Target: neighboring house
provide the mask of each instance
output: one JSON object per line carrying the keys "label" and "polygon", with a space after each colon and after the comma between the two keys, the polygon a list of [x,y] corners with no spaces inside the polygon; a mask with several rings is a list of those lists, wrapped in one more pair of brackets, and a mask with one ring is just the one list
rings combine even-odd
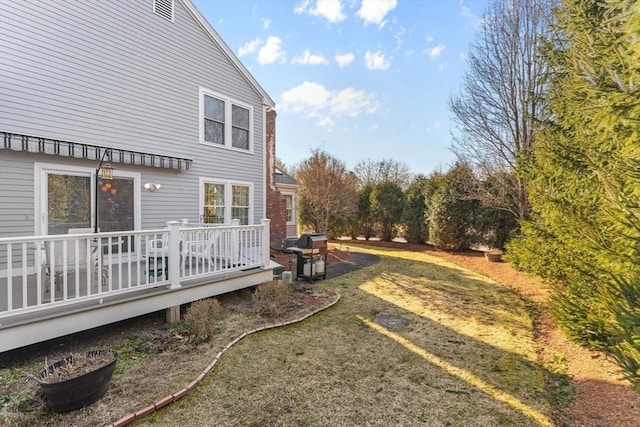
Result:
{"label": "neighboring house", "polygon": [[[275,141],[275,104],[189,0],[86,1],[2,1],[0,5],[0,171],[0,337],[0,351],[163,308],[175,310],[176,304],[260,283],[272,275],[270,263],[261,249],[268,246],[269,224],[267,218],[268,174],[274,159],[267,152],[267,139]],[[92,282],[81,267],[92,262],[104,270],[118,267],[118,275],[96,274],[97,294],[81,290],[84,282]],[[200,225],[202,251],[195,251],[195,230],[158,233],[173,219],[196,228]],[[85,306],[95,299],[104,313],[92,315],[74,307],[75,318],[66,321],[64,308],[82,300]],[[150,283],[151,261],[169,263],[164,276]],[[214,259],[225,259],[224,267],[188,271]],[[107,304],[110,294],[99,288],[108,282],[108,292],[117,292],[119,299]],[[72,237],[97,230],[111,237]],[[235,228],[213,232],[211,225],[233,224]],[[130,300],[132,286],[148,291],[136,294],[137,305]],[[111,165],[114,179],[103,179],[101,173]],[[192,285],[197,277],[200,287],[185,291],[186,284]],[[152,289],[162,289],[163,295],[149,296]],[[57,272],[52,260],[65,264]],[[103,250],[89,251],[91,244]]]}
{"label": "neighboring house", "polygon": [[276,186],[282,195],[284,202],[284,212],[286,228],[285,237],[297,237],[299,233],[297,219],[298,215],[297,208],[297,191],[300,186],[294,178],[278,168],[276,168],[275,176]]}
{"label": "neighboring house", "polygon": [[267,216],[271,221],[270,227],[271,231],[270,238],[273,243],[277,245],[286,237],[297,237],[298,233],[297,220],[297,192],[299,185],[295,179],[276,167],[276,145],[275,134],[276,112],[272,110],[267,113],[266,140],[266,159],[267,171],[266,175],[267,183]]}

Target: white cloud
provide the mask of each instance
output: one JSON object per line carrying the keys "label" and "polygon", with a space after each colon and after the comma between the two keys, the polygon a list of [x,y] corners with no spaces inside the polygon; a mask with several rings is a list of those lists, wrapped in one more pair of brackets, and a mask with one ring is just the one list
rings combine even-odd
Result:
{"label": "white cloud", "polygon": [[460,9],[460,16],[464,17],[470,20],[473,25],[479,25],[483,23],[483,19],[473,14],[473,13],[470,8],[464,5],[464,0],[459,1]]}
{"label": "white cloud", "polygon": [[268,27],[269,29],[271,23],[271,19],[267,18],[263,18],[263,28],[264,30],[268,30]]}
{"label": "white cloud", "polygon": [[368,51],[365,54],[365,64],[366,68],[373,70],[379,69],[380,70],[386,70],[391,64],[391,62],[385,58],[384,54],[379,51],[372,53]]}
{"label": "white cloud", "polygon": [[437,45],[429,50],[429,56],[432,58],[436,58],[440,56],[441,54],[446,48],[444,45],[440,44]]}
{"label": "white cloud", "polygon": [[326,128],[333,127],[337,121],[345,117],[355,117],[361,114],[375,114],[380,108],[379,102],[375,100],[375,95],[367,93],[363,90],[348,88],[332,93],[319,83],[305,81],[300,85],[282,93],[280,109],[304,115],[311,118],[316,118],[316,125]]}
{"label": "white cloud", "polygon": [[426,37],[426,41],[429,43],[433,42],[434,38],[433,36],[429,35],[427,36]]}
{"label": "white cloud", "polygon": [[335,126],[335,121],[333,121],[330,117],[326,116],[319,119],[316,124],[321,127],[329,129]]}
{"label": "white cloud", "polygon": [[260,50],[258,54],[257,60],[260,65],[264,65],[273,63],[280,59],[285,59],[286,52],[281,47],[282,43],[281,39],[276,36],[270,36],[267,40],[265,44]]}
{"label": "white cloud", "polygon": [[245,43],[239,48],[238,52],[238,56],[241,57],[251,53],[255,52],[258,47],[262,44],[262,40],[259,38],[254,39],[256,40],[249,41]]}
{"label": "white cloud", "polygon": [[366,94],[364,90],[357,90],[353,88],[346,88],[337,93],[334,94],[331,99],[331,115],[343,115],[351,117],[355,117],[363,113],[372,114],[378,110],[379,104],[373,99],[373,95]]}
{"label": "white cloud", "polygon": [[355,57],[352,53],[345,53],[347,54],[335,55],[334,58],[335,60],[338,64],[340,68],[344,68],[349,65],[354,61]]}
{"label": "white cloud", "polygon": [[365,25],[372,23],[377,25],[380,27],[384,26],[385,22],[385,16],[397,6],[397,0],[362,0],[361,8],[358,10],[357,15],[364,20]]}
{"label": "white cloud", "polygon": [[327,65],[329,62],[323,55],[311,54],[307,48],[302,55],[293,58],[291,62],[294,64],[313,65]]}
{"label": "white cloud", "polygon": [[309,114],[313,114],[329,105],[330,92],[323,86],[317,83],[305,81],[302,84],[287,91],[282,94],[282,107],[284,111],[292,111],[296,113],[306,112]]}
{"label": "white cloud", "polygon": [[406,28],[402,27],[401,26],[394,36],[395,40],[396,38],[396,47],[393,51],[398,51],[401,47],[404,41],[404,36],[406,33]]}
{"label": "white cloud", "polygon": [[460,59],[465,60],[466,60],[467,56],[467,53],[465,52],[460,52],[459,57]]}
{"label": "white cloud", "polygon": [[299,14],[306,13],[313,16],[317,16],[325,18],[330,23],[336,23],[344,21],[346,19],[346,15],[342,11],[342,4],[340,0],[316,0],[314,7],[314,2],[310,0],[304,0],[294,8],[294,13]]}

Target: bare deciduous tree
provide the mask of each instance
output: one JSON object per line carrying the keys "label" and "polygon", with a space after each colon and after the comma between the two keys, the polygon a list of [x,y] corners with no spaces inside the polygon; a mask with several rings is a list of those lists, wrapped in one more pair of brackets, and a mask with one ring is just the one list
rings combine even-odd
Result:
{"label": "bare deciduous tree", "polygon": [[354,213],[356,209],[356,192],[357,180],[356,176],[348,171],[344,163],[324,151],[317,149],[312,151],[312,155],[297,166],[296,171],[296,178],[301,186],[299,194],[300,200],[300,219],[303,226],[311,228],[316,232],[324,232],[331,235],[338,225],[348,220]]}
{"label": "bare deciduous tree", "polygon": [[404,189],[408,186],[412,179],[412,175],[407,165],[392,159],[377,160],[367,159],[357,163],[354,168],[354,172],[358,178],[358,184],[363,187],[369,184],[375,185],[385,182],[392,182]]}
{"label": "bare deciduous tree", "polygon": [[[463,78],[461,93],[452,97],[449,103],[457,130],[453,138],[453,150],[460,159],[474,166],[481,179],[493,178],[493,194],[478,194],[479,198],[487,205],[512,212],[519,219],[527,218],[529,211],[529,205],[523,184],[516,174],[518,163],[529,154],[535,139],[534,122],[540,118],[544,85],[541,80],[545,72],[545,65],[539,58],[539,51],[543,37],[547,32],[550,6],[553,0],[495,0],[486,13],[477,39],[470,47],[468,58],[468,68]],[[497,191],[496,184],[504,188]]]}

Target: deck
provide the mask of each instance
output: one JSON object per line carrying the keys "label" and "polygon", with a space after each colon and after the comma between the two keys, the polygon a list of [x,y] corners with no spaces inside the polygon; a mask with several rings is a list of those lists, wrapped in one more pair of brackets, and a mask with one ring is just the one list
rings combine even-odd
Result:
{"label": "deck", "polygon": [[261,225],[243,226],[199,226],[181,227],[178,222],[170,223],[166,229],[109,233],[72,233],[65,235],[0,239],[0,352],[156,311],[175,308],[192,301],[256,285],[271,280],[276,264],[269,259],[269,222],[265,219]]}

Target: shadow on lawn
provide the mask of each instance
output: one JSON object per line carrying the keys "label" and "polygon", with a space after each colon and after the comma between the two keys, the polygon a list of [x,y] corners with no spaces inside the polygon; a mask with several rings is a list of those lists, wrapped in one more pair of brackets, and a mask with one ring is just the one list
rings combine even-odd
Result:
{"label": "shadow on lawn", "polygon": [[[361,283],[349,287],[350,295],[343,295],[343,307],[350,303],[352,308],[361,308],[352,313],[368,324],[376,315],[394,315],[410,320],[409,327],[395,333],[373,325],[375,330],[424,360],[456,378],[454,382],[463,381],[459,385],[462,394],[480,392],[543,425],[548,410],[541,402],[545,389],[545,379],[554,377],[535,362],[535,355],[532,342],[531,322],[517,293],[476,275],[461,274],[460,268],[437,260],[416,261],[395,258],[362,271]],[[361,275],[357,272],[341,280]],[[386,255],[378,254],[384,260]]]}
{"label": "shadow on lawn", "polygon": [[[313,285],[326,287],[342,293],[341,302],[332,308],[299,324],[255,334],[241,341],[221,359],[221,363],[194,392],[148,419],[142,420],[142,425],[203,425],[215,418],[219,425],[550,425],[545,382],[555,377],[534,362],[530,324],[521,300],[511,291],[452,265],[442,264],[430,259],[404,259],[384,250],[374,249],[367,253],[351,252],[351,263],[333,264],[327,270],[330,279]],[[128,328],[128,322],[44,344],[49,348],[71,346],[79,340],[111,334],[123,334],[117,326]],[[393,316],[407,320],[405,328],[391,330],[374,322],[379,316]]]}
{"label": "shadow on lawn", "polygon": [[[410,260],[388,256],[385,252],[369,251],[380,260],[318,285],[341,292],[342,299],[336,306],[299,324],[260,333],[238,343],[199,392],[154,416],[142,425],[172,425],[192,421],[195,412],[204,420],[214,415],[221,425],[552,425],[546,383],[555,377],[536,363],[531,328],[523,303],[513,292],[477,276],[462,274],[458,267],[438,264],[429,260]],[[400,328],[384,328],[373,319],[392,317],[403,319]],[[361,260],[376,261],[368,253]]]}

